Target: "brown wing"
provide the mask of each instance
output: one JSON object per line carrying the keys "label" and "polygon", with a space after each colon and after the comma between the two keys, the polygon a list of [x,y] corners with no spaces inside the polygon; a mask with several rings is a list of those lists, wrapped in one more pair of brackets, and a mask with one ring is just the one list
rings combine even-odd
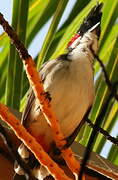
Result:
{"label": "brown wing", "polygon": [[[32,88],[30,87],[28,94],[28,96],[26,106],[22,116],[21,122],[24,126],[28,123],[26,121],[28,120],[28,116],[33,104],[35,100],[35,98]],[[46,77],[49,71],[51,71],[56,64],[57,64],[57,60],[51,60],[53,61],[48,61],[43,64],[39,71],[40,73],[41,79],[44,84],[44,82]]]}
{"label": "brown wing", "polygon": [[28,92],[28,94],[27,103],[24,111],[22,116],[21,123],[25,126],[28,115],[32,107],[33,103],[35,99],[35,98],[32,88],[30,88]]}

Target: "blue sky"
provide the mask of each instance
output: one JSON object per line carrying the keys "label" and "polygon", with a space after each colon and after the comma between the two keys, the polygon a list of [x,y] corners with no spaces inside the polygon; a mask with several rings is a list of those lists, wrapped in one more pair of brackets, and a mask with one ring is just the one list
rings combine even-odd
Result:
{"label": "blue sky", "polygon": [[[33,41],[30,47],[29,48],[29,53],[34,57],[36,56],[40,49],[44,40],[46,34],[51,21],[49,21],[40,32],[41,33],[38,33],[36,37]],[[4,14],[5,20],[6,18],[8,22],[11,23],[12,7],[12,0],[2,0],[2,3],[0,5],[0,12]],[[76,0],[71,1],[71,3],[69,3],[64,13],[60,23],[59,26],[64,22],[67,17],[68,13],[71,9],[72,8],[75,1]],[[111,147],[112,143],[111,144],[108,140],[107,142],[103,149],[101,153],[102,156],[107,157],[107,155],[109,151],[109,147]],[[115,137],[117,134],[118,120],[116,124],[116,125],[113,129],[111,133],[111,135]],[[0,27],[0,35],[3,32],[2,27]],[[37,47],[36,45],[37,43]]]}
{"label": "blue sky", "polygon": [[[10,23],[11,21],[12,7],[12,0],[2,0],[2,3],[0,3],[0,11],[3,15],[4,13],[4,16]],[[0,34],[2,32],[2,28],[0,26]]]}

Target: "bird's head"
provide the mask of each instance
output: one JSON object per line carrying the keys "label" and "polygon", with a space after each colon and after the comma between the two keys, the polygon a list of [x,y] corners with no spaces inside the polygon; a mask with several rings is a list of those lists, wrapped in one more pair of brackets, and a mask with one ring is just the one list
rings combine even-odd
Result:
{"label": "bird's head", "polygon": [[85,44],[86,47],[90,47],[94,52],[95,53],[97,52],[98,48],[98,40],[100,36],[100,25],[102,13],[101,11],[102,5],[102,3],[101,3],[99,4],[98,4],[92,8],[92,9],[89,13],[87,17],[85,18],[78,31],[74,36],[74,38],[73,36],[70,42],[69,42],[67,47],[70,52],[74,50],[75,49],[76,49],[84,44]]}

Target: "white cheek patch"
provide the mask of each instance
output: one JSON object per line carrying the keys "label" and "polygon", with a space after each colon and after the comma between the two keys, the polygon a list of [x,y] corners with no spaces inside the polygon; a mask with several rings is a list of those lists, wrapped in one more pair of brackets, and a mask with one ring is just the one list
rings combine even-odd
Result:
{"label": "white cheek patch", "polygon": [[83,45],[81,48],[81,44],[80,46],[76,47],[73,51],[69,53],[68,59],[72,60],[76,60],[81,59],[79,60],[83,59],[84,56],[85,58],[85,52],[82,51]]}

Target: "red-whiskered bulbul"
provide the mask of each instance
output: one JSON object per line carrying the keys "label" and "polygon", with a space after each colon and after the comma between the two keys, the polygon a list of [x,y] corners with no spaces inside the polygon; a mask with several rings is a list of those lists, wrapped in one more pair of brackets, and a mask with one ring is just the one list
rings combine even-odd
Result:
{"label": "red-whiskered bulbul", "polygon": [[[81,126],[85,120],[85,116],[92,106],[94,101],[95,93],[93,77],[93,62],[96,54],[98,50],[98,42],[100,34],[100,28],[101,14],[102,16],[101,10],[102,4],[97,4],[90,12],[81,25],[79,30],[76,34],[71,40],[68,44],[67,50],[68,52],[60,56],[56,59],[47,62],[41,67],[40,72],[44,88],[44,89],[50,97],[52,107],[59,121],[61,129],[67,141],[67,143],[64,148],[69,147],[74,140]],[[56,154],[56,158],[60,154],[54,142],[51,128],[40,109],[39,104],[31,88],[28,97],[28,101],[24,112],[22,118],[22,123],[26,128],[30,134],[36,138],[36,139],[42,146],[47,153],[54,158],[52,155]],[[45,178],[49,174],[43,165],[36,169],[36,160],[32,158],[33,156],[25,146],[21,144],[18,150],[20,155],[27,163],[31,164],[34,173],[37,178],[41,180]],[[19,166],[15,166],[15,171],[19,174],[23,174],[23,170]]]}

